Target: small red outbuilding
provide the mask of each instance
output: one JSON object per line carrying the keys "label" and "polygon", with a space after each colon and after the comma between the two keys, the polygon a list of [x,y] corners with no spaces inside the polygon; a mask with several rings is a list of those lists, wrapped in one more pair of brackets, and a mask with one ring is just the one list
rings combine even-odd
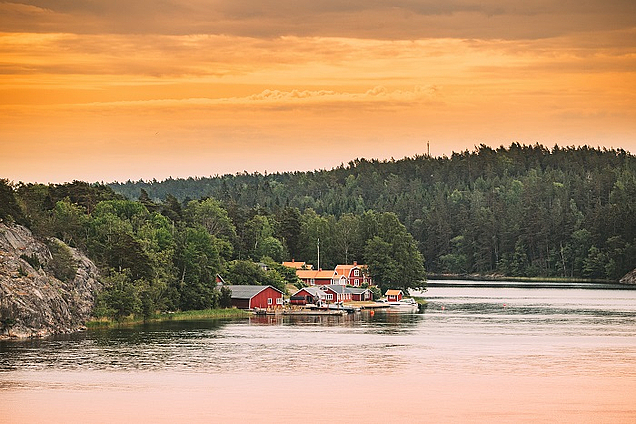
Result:
{"label": "small red outbuilding", "polygon": [[283,292],[272,286],[244,285],[229,285],[228,287],[232,292],[231,296],[232,306],[242,309],[253,309],[257,308],[264,309],[269,309],[282,308],[283,304]]}
{"label": "small red outbuilding", "polygon": [[402,290],[389,289],[385,294],[386,297],[389,302],[394,301],[399,301],[403,298],[403,294]]}

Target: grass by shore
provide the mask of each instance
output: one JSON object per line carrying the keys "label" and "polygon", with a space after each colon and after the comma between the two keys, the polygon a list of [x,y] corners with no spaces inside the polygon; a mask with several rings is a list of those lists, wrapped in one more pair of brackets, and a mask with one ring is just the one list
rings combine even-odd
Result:
{"label": "grass by shore", "polygon": [[112,328],[126,326],[132,326],[147,323],[151,323],[173,321],[190,321],[210,319],[237,318],[243,318],[248,317],[252,314],[248,311],[234,308],[218,309],[197,310],[157,314],[152,317],[145,319],[142,317],[132,315],[123,319],[122,321],[118,321],[107,318],[96,318],[87,322],[85,326],[89,329]]}

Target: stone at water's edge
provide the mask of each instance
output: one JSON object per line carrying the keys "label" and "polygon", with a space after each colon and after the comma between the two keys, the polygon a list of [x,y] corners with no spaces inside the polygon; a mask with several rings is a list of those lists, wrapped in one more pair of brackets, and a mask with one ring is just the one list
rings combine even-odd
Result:
{"label": "stone at water's edge", "polygon": [[636,284],[636,269],[634,269],[623,277],[620,281],[621,284]]}
{"label": "stone at water's edge", "polygon": [[[0,338],[16,337],[21,338],[46,336],[52,334],[73,332],[82,328],[92,312],[97,294],[102,287],[98,280],[98,269],[90,260],[75,249],[70,248],[78,268],[75,277],[69,282],[60,281],[47,271],[47,263],[53,258],[46,244],[36,239],[28,229],[22,226],[0,223]],[[36,270],[25,258],[38,258],[29,262],[42,264]]]}

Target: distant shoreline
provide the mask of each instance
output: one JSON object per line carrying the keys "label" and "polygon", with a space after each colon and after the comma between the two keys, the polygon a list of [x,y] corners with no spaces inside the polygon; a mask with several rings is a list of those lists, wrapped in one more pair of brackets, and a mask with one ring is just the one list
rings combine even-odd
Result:
{"label": "distant shoreline", "polygon": [[599,280],[591,280],[563,278],[522,277],[484,276],[448,275],[428,274],[427,287],[469,287],[492,288],[554,288],[577,289],[613,289],[636,290],[636,286],[624,284],[615,281]]}
{"label": "distant shoreline", "polygon": [[472,281],[491,281],[495,282],[499,281],[520,282],[541,282],[564,283],[581,283],[604,284],[621,284],[617,282],[619,281],[602,279],[591,279],[564,277],[520,277],[491,274],[487,275],[473,274],[448,274],[428,273],[426,277],[430,280],[449,280]]}

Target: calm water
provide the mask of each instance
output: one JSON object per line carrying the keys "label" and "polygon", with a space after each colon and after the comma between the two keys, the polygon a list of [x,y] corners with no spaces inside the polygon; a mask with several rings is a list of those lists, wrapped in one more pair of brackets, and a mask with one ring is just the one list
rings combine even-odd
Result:
{"label": "calm water", "polygon": [[97,331],[39,341],[0,343],[0,423],[53,422],[269,422],[462,422],[636,422],[636,290],[457,287],[431,287],[424,295],[430,303],[421,314],[367,313],[346,317],[256,317],[242,320],[160,324],[130,329]]}

